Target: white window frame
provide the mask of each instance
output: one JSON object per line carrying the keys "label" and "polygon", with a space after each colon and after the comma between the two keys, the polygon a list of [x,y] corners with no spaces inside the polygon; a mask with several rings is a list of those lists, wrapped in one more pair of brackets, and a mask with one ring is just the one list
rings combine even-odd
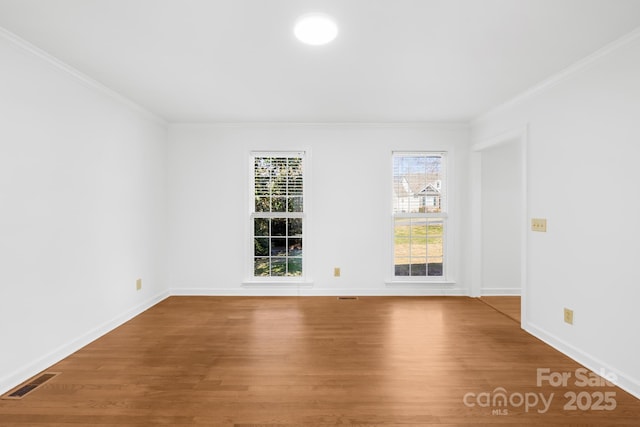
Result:
{"label": "white window frame", "polygon": [[[444,196],[444,202],[441,201],[442,212],[436,213],[399,213],[394,212],[395,206],[395,201],[393,195],[393,188],[391,192],[391,208],[390,231],[389,230],[390,242],[389,283],[394,284],[408,283],[411,284],[452,284],[449,278],[450,266],[448,244],[450,239],[449,200],[450,177],[448,176],[449,166],[449,153],[446,151],[424,150],[426,151],[393,151],[391,157],[391,187],[393,187],[393,174],[394,160],[396,156],[440,156],[443,170],[441,186]],[[433,218],[442,220],[443,226],[443,230],[442,237],[443,241],[442,256],[442,275],[438,276],[428,276],[428,264],[426,268],[427,275],[421,276],[400,276],[395,274],[395,222],[396,218]]]}
{"label": "white window frame", "polygon": [[[249,157],[249,195],[248,199],[249,205],[249,229],[247,265],[245,284],[296,284],[307,283],[308,247],[307,220],[307,214],[308,208],[307,204],[308,198],[307,194],[308,190],[307,155],[306,151],[296,150],[289,151],[251,151]],[[299,276],[255,276],[254,263],[254,245],[255,233],[254,226],[256,218],[302,218],[302,274]],[[255,159],[260,157],[278,157],[301,158],[303,175],[302,198],[303,207],[302,212],[255,212],[255,173],[254,169]]]}

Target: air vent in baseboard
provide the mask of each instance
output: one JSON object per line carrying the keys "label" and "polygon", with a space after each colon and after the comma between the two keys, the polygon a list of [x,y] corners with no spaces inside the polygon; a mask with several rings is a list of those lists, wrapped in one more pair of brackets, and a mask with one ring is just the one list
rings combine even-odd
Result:
{"label": "air vent in baseboard", "polygon": [[336,298],[339,300],[356,300],[359,298],[356,296],[340,296]]}
{"label": "air vent in baseboard", "polygon": [[3,399],[21,399],[27,395],[59,374],[60,373],[48,372],[40,375],[19,386],[12,391],[1,397]]}

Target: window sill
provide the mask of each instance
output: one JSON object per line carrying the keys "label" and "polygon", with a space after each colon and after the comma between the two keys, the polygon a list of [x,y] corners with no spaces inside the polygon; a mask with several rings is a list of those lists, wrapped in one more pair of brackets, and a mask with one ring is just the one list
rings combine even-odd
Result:
{"label": "window sill", "polygon": [[456,283],[455,281],[447,280],[428,280],[430,281],[424,280],[386,280],[384,285],[391,286],[417,286],[440,285],[455,285]]}
{"label": "window sill", "polygon": [[251,288],[251,287],[262,288],[270,287],[283,288],[312,288],[314,283],[313,281],[308,281],[304,280],[300,281],[288,281],[266,280],[246,280],[241,283],[242,287]]}

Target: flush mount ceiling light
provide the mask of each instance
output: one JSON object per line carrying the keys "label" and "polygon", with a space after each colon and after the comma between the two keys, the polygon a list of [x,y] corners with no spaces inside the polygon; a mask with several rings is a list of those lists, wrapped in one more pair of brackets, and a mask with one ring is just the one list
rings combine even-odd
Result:
{"label": "flush mount ceiling light", "polygon": [[311,13],[302,16],[297,20],[294,29],[294,33],[297,39],[306,44],[311,45],[324,45],[334,40],[338,33],[338,28],[336,23],[333,18],[325,14],[319,13]]}

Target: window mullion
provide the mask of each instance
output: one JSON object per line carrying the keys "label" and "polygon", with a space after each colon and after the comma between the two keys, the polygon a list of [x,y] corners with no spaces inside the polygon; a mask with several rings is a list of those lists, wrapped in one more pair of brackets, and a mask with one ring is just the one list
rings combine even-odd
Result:
{"label": "window mullion", "polygon": [[249,215],[251,219],[256,218],[288,218],[286,219],[293,218],[304,218],[304,213],[300,212],[253,212]]}

